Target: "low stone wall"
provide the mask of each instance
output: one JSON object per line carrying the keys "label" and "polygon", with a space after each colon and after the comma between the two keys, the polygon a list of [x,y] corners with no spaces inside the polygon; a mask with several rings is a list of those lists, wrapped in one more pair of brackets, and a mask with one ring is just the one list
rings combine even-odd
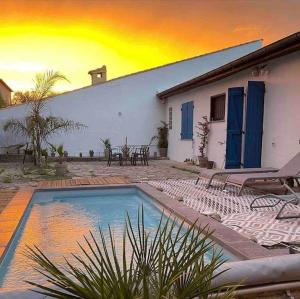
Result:
{"label": "low stone wall", "polygon": [[[0,162],[22,162],[24,157],[24,155],[18,154],[8,154],[10,155],[5,154],[1,154],[0,157]],[[26,162],[33,162],[33,157],[31,156],[26,156]]]}
{"label": "low stone wall", "polygon": [[[108,160],[104,157],[95,157],[97,156],[91,157],[83,157],[67,156],[69,157],[64,157],[64,161],[81,162],[87,162],[102,161],[106,161]],[[23,161],[24,156],[20,154],[8,154],[10,155],[3,154],[5,155],[0,155],[0,162],[16,162]],[[59,158],[57,157],[48,157],[48,162],[58,162]],[[165,160],[168,158],[160,157],[149,157],[149,160]],[[31,156],[26,156],[26,162],[33,162],[33,157]]]}

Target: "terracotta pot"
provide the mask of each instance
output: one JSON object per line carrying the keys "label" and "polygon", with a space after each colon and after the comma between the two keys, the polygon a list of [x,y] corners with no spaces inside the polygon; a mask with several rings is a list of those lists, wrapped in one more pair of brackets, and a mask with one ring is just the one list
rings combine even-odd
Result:
{"label": "terracotta pot", "polygon": [[169,149],[165,148],[159,148],[160,157],[167,157],[167,150]]}
{"label": "terracotta pot", "polygon": [[57,163],[55,166],[56,177],[57,176],[63,176],[65,175],[67,171],[67,167],[66,164],[62,163],[63,164]]}
{"label": "terracotta pot", "polygon": [[208,159],[206,157],[202,157],[198,156],[199,167],[203,168],[207,168],[208,164]]}
{"label": "terracotta pot", "polygon": [[212,169],[214,166],[214,161],[208,161],[207,163],[207,167],[208,169]]}
{"label": "terracotta pot", "polygon": [[105,159],[107,160],[109,156],[109,149],[105,149],[104,152]]}

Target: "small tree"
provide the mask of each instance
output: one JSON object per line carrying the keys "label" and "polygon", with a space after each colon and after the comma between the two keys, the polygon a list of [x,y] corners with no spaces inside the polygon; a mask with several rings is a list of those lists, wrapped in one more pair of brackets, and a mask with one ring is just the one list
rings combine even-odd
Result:
{"label": "small tree", "polygon": [[207,116],[203,116],[202,118],[203,120],[202,122],[198,122],[198,125],[195,127],[200,130],[197,133],[197,137],[201,138],[200,139],[200,143],[199,150],[201,159],[202,158],[206,158],[208,141],[208,137],[210,129],[209,128],[209,122]]}
{"label": "small tree", "polygon": [[60,131],[65,131],[79,129],[86,126],[80,123],[70,120],[66,120],[60,117],[50,116],[44,116],[45,105],[46,105],[45,99],[53,94],[52,89],[57,82],[61,80],[67,80],[66,77],[58,72],[49,71],[42,74],[37,74],[34,81],[35,83],[35,88],[31,91],[23,94],[23,102],[28,104],[30,108],[29,113],[24,119],[11,119],[5,123],[3,129],[6,131],[10,131],[16,134],[22,135],[31,143],[34,155],[35,164],[41,166],[42,148],[43,143],[50,144],[48,140],[52,135],[56,134]]}

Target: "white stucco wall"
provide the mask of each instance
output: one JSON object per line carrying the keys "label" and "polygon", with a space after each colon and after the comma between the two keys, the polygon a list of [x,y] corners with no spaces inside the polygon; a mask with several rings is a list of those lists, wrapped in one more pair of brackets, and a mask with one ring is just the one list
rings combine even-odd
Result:
{"label": "white stucco wall", "polygon": [[[198,155],[198,150],[199,140],[196,136],[196,131],[195,127],[204,115],[210,116],[210,97],[222,93],[226,93],[226,102],[225,121],[211,123],[208,148],[208,159],[215,161],[218,168],[223,168],[225,159],[226,145],[227,92],[229,87],[244,87],[247,94],[247,89],[248,81],[264,81],[266,86],[264,116],[264,127],[262,153],[262,166],[281,167],[300,150],[300,86],[299,82],[300,78],[300,51],[274,60],[267,63],[268,74],[261,75],[258,77],[253,77],[251,73],[252,69],[249,69],[214,83],[194,89],[188,92],[176,95],[169,98],[166,104],[167,108],[173,107],[173,128],[169,134],[169,157],[174,160],[183,161],[187,158],[191,158]],[[181,124],[181,104],[188,101],[194,101],[194,141],[182,141],[180,138]]]}
{"label": "white stucco wall", "polygon": [[[156,128],[160,125],[160,121],[165,119],[165,106],[157,99],[156,94],[160,91],[206,72],[253,51],[261,47],[261,40],[207,55],[201,56],[133,75],[109,81],[103,84],[88,87],[63,94],[50,99],[47,103],[47,113],[87,124],[88,128],[81,131],[70,133],[55,137],[53,144],[63,143],[66,150],[72,155],[78,155],[80,151],[86,154],[92,148],[96,153],[103,150],[98,138],[110,138],[113,145],[123,145],[127,135],[129,144],[147,144],[153,135],[156,135]],[[0,110],[0,127],[6,119],[23,117],[26,113],[26,104]],[[0,146],[20,143],[20,137],[7,134],[0,132]]]}

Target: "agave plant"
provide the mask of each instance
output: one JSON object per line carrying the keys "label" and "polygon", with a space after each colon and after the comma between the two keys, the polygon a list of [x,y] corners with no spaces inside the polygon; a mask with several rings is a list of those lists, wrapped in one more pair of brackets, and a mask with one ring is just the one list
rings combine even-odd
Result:
{"label": "agave plant", "polygon": [[[56,265],[37,247],[27,247],[26,254],[34,263],[36,270],[48,280],[49,285],[43,285],[27,281],[30,285],[35,287],[32,291],[54,298],[62,298],[136,299],[140,298],[161,299],[207,298],[214,292],[214,298],[233,298],[234,286],[226,286],[212,287],[212,280],[224,272],[215,273],[224,262],[220,254],[213,250],[213,243],[209,239],[210,234],[205,234],[203,230],[199,230],[193,225],[187,228],[183,221],[179,226],[176,221],[162,216],[156,231],[151,234],[145,227],[143,208],[138,214],[138,222],[135,227],[127,214],[122,246],[117,246],[114,241],[113,230],[109,226],[109,238],[105,239],[103,231],[99,228],[99,238],[91,233],[85,240],[85,244],[79,244],[82,254],[74,255],[75,263],[67,259],[64,265]],[[213,253],[209,262],[205,257],[211,250]]]}

